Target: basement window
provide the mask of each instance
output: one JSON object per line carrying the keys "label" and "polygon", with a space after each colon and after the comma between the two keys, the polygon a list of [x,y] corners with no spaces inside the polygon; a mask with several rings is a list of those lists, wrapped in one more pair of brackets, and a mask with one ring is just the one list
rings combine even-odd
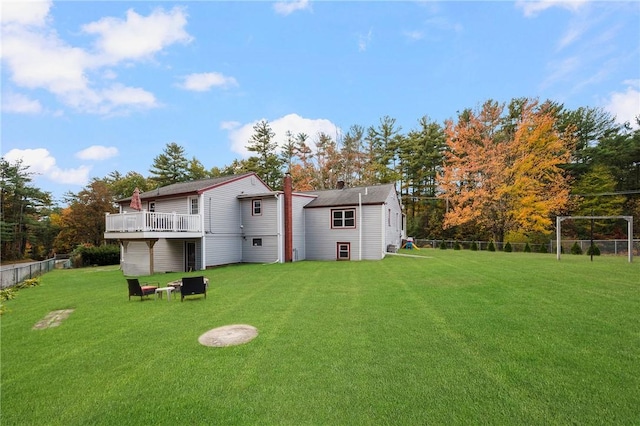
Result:
{"label": "basement window", "polygon": [[262,238],[253,238],[252,241],[252,245],[255,247],[261,247],[262,245]]}

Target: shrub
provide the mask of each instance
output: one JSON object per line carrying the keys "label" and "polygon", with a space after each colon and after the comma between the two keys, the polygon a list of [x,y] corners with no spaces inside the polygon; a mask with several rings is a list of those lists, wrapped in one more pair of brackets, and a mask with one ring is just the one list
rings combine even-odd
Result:
{"label": "shrub", "polygon": [[490,241],[487,248],[488,251],[495,252],[496,250],[495,245],[493,241]]}
{"label": "shrub", "polygon": [[506,252],[512,252],[513,250],[512,246],[511,246],[510,242],[507,242],[504,247],[503,251]]}
{"label": "shrub", "polygon": [[459,242],[456,241],[454,244],[453,249],[456,250],[461,250],[461,246]]}
{"label": "shrub", "polygon": [[588,255],[600,256],[601,253],[600,250],[597,245],[593,244],[588,248],[587,252],[587,256]]}
{"label": "shrub", "polygon": [[529,253],[531,252],[531,248],[528,242],[525,244],[524,251],[524,252]]}
{"label": "shrub", "polygon": [[447,249],[446,244],[444,240],[442,240],[439,246],[440,249],[443,250]]}
{"label": "shrub", "polygon": [[40,281],[39,278],[32,278],[23,281],[15,286],[16,289],[20,289],[38,286],[40,285]]}
{"label": "shrub", "polygon": [[475,251],[477,251],[478,250],[478,246],[476,242],[474,241],[471,243],[470,250]]}
{"label": "shrub", "polygon": [[583,251],[577,241],[572,245],[571,250],[571,254],[578,255],[584,254],[583,253]]}
{"label": "shrub", "polygon": [[80,245],[73,251],[72,256],[74,266],[79,267],[93,265],[102,266],[119,264],[120,260],[120,247],[117,245],[105,245],[97,247],[82,245]]}

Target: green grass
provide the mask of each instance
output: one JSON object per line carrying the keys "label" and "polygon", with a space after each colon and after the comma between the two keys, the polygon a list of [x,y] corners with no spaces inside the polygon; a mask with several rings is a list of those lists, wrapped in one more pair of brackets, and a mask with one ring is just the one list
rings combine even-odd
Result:
{"label": "green grass", "polygon": [[[414,253],[427,258],[390,257],[380,262],[302,262],[291,264],[229,266],[203,272],[212,280],[207,299],[147,301],[128,300],[125,280],[117,267],[55,271],[43,276],[39,287],[20,290],[16,298],[7,302],[7,311],[1,318],[2,425],[247,424],[640,424],[640,261],[628,265],[626,258],[601,256],[590,262],[588,257],[565,255],[559,263],[553,255],[423,249]],[[240,322],[258,327],[260,335],[249,344],[224,348],[201,347],[197,337],[212,328]],[[49,311],[74,307],[75,311],[58,328],[31,330]],[[185,274],[162,274],[151,278],[166,283]]]}

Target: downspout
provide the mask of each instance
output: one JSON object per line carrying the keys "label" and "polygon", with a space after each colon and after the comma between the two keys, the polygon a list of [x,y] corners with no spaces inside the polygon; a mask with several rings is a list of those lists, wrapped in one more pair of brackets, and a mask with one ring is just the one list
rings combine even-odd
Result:
{"label": "downspout", "polygon": [[206,269],[206,262],[205,258],[206,252],[206,243],[204,223],[205,223],[205,212],[204,193],[199,196],[199,205],[202,206],[200,216],[200,223],[201,231],[200,229],[201,251],[201,269],[204,270]]}
{"label": "downspout", "polygon": [[363,217],[362,208],[362,193],[358,193],[359,197],[358,196],[359,202],[359,212],[358,210],[359,216],[359,260],[362,260],[362,215]]}
{"label": "downspout", "polygon": [[293,262],[292,219],[292,179],[290,173],[286,172],[284,179],[284,230],[285,234],[284,243],[284,262]]}
{"label": "downspout", "polygon": [[275,196],[277,207],[277,259],[273,263],[284,263],[283,248],[283,221],[284,219],[283,204],[284,206],[282,194],[276,194]]}

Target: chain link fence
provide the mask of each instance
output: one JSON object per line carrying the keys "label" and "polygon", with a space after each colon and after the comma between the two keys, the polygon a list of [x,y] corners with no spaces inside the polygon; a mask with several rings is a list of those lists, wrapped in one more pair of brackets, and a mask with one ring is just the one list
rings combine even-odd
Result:
{"label": "chain link fence", "polygon": [[50,271],[56,267],[56,264],[60,264],[63,267],[69,267],[70,260],[52,258],[44,261],[34,262],[24,266],[17,264],[12,267],[3,267],[0,271],[0,289],[11,287],[28,279],[36,277]]}
{"label": "chain link fence", "polygon": [[[417,239],[413,241],[420,247],[440,248],[444,242],[446,249],[453,249],[457,243],[461,249],[471,249],[472,245],[475,243],[478,250],[487,250],[490,243],[489,241],[467,241],[445,240],[421,239]],[[614,240],[594,240],[594,244],[599,248],[602,255],[628,255],[628,239],[616,239]],[[571,248],[576,242],[585,254],[591,243],[591,240],[562,240],[561,245],[564,253],[570,253]],[[557,245],[555,240],[551,240],[547,243],[543,244],[535,244],[529,243],[530,252],[543,252],[555,254]],[[526,243],[514,243],[510,243],[513,252],[525,252]],[[632,244],[634,256],[640,256],[640,239],[634,239]],[[507,242],[493,242],[494,246],[497,251],[503,251]]]}

